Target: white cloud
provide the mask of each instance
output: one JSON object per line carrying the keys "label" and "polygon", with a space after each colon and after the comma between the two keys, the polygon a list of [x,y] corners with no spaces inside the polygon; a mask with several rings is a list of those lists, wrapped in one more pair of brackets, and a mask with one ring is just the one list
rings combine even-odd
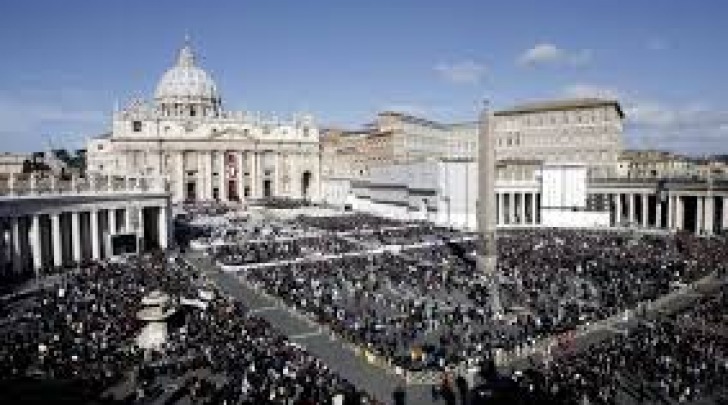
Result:
{"label": "white cloud", "polygon": [[624,134],[628,148],[646,148],[668,150],[695,155],[728,153],[728,107],[714,107],[700,102],[684,103],[666,103],[629,92],[611,86],[589,83],[578,83],[561,88],[558,96],[582,98],[595,97],[619,100],[625,114],[625,125]]}
{"label": "white cloud", "polygon": [[697,104],[674,105],[652,101],[637,101],[626,104],[625,111],[627,118],[626,132],[631,133],[634,141],[643,143],[652,148],[666,149],[691,154],[724,154],[728,152],[728,108],[713,108],[705,105]]}
{"label": "white cloud", "polygon": [[440,63],[435,67],[435,71],[441,75],[447,81],[457,84],[478,84],[484,77],[488,71],[486,66],[472,61],[459,61],[461,62],[449,63]]}
{"label": "white cloud", "polygon": [[595,98],[620,99],[620,93],[617,89],[606,86],[584,83],[578,83],[567,86],[562,90],[562,94],[566,97],[575,98]]}
{"label": "white cloud", "polygon": [[524,51],[518,58],[517,63],[522,66],[555,65],[583,66],[587,65],[592,61],[593,53],[591,49],[585,49],[570,51],[559,47],[551,43],[539,43],[531,48]]}

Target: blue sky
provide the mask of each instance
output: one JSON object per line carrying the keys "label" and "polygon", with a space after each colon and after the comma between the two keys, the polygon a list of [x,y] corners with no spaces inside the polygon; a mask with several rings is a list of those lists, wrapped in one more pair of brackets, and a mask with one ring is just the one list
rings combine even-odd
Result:
{"label": "blue sky", "polygon": [[200,64],[214,76],[228,110],[242,108],[285,117],[299,110],[311,112],[323,126],[360,127],[382,109],[398,109],[446,122],[475,119],[478,101],[488,97],[497,109],[533,99],[599,95],[619,98],[628,114],[625,137],[629,147],[670,149],[694,154],[728,153],[727,49],[728,27],[728,2],[717,0],[638,0],[611,2],[592,0],[531,1],[441,0],[385,0],[101,1],[97,0],[51,1],[26,0],[2,3],[0,11],[0,132],[4,150],[19,151],[41,150],[51,142],[55,147],[78,147],[84,138],[108,131],[111,112],[117,99],[122,105],[134,97],[151,98],[156,81],[171,63],[187,32],[191,36]]}

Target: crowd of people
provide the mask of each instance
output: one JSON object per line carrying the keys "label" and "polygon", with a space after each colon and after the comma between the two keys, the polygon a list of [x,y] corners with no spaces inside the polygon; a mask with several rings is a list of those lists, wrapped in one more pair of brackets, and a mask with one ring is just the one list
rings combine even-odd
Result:
{"label": "crowd of people", "polygon": [[[380,239],[381,245],[399,244],[397,251],[375,250],[366,254],[323,261],[309,261],[248,270],[240,277],[273,295],[283,298],[288,304],[312,315],[355,343],[396,361],[397,365],[414,369],[425,367],[441,368],[496,347],[508,350],[531,344],[538,339],[561,334],[617,314],[642,302],[655,299],[714,271],[724,271],[728,262],[728,247],[717,241],[685,235],[670,237],[589,231],[519,230],[503,233],[499,238],[500,300],[507,316],[499,319],[492,316],[488,290],[480,282],[475,264],[475,240],[464,235],[451,240],[452,232],[440,234],[433,228],[403,226],[398,234],[393,227],[394,237]],[[362,224],[362,217],[352,217],[348,235],[356,240],[356,226]],[[346,219],[337,218],[332,226],[319,217],[320,227],[339,229]],[[338,237],[332,234],[317,239],[321,245]],[[371,225],[361,226],[367,236]]]}
{"label": "crowd of people", "polygon": [[[374,403],[368,396],[331,371],[325,364],[279,334],[264,320],[248,314],[244,305],[221,294],[214,294],[205,309],[179,304],[186,297],[196,297],[200,288],[211,288],[191,267],[181,260],[166,260],[160,256],[144,256],[120,263],[100,263],[82,267],[65,275],[55,284],[46,286],[14,303],[15,311],[3,319],[0,329],[0,382],[28,378],[62,381],[82,381],[87,398],[97,397],[120,386],[128,386],[124,400],[135,403],[154,400],[164,396],[189,397],[201,403],[272,404],[327,404],[338,398],[346,404]],[[159,351],[150,353],[140,349],[135,340],[142,326],[135,316],[141,308],[142,298],[153,291],[163,291],[176,299],[178,314],[171,320],[168,340]],[[175,382],[173,394],[165,393],[171,382]]]}
{"label": "crowd of people", "polygon": [[360,249],[357,245],[344,239],[338,238],[304,237],[299,238],[280,238],[273,240],[257,240],[242,244],[224,244],[214,248],[214,257],[219,263],[228,266],[235,266],[276,261],[280,261],[317,254],[338,254],[351,252]]}
{"label": "crowd of people", "polygon": [[[340,338],[407,371],[443,371],[494,359],[494,351],[511,351],[536,344],[539,339],[561,336],[665,296],[708,275],[725,276],[728,269],[728,245],[723,239],[698,237],[687,234],[660,235],[582,230],[526,229],[499,232],[497,275],[482,275],[477,266],[475,236],[419,223],[406,223],[365,215],[302,217],[259,225],[228,217],[222,226],[189,226],[200,231],[198,238],[230,239],[211,248],[214,260],[223,265],[270,264],[265,266],[248,266],[238,274],[240,280],[282,300],[286,305],[307,314]],[[147,254],[117,263],[88,263],[61,274],[56,281],[16,300],[0,316],[0,382],[23,377],[83,381],[89,394],[98,395],[128,384],[127,399],[134,402],[187,396],[198,402],[248,404],[368,404],[376,401],[330,370],[327,365],[275,331],[264,319],[250,315],[244,305],[216,291],[199,273],[182,260]],[[560,351],[507,382],[544,404],[615,404],[625,394],[637,400],[687,402],[717,394],[728,385],[728,290],[725,286],[716,294],[707,295],[675,315],[640,318],[637,327],[577,350]],[[136,319],[143,297],[154,290],[170,294],[177,308],[164,349],[151,354],[138,348],[135,340],[143,324]],[[182,304],[182,298],[196,296],[203,287],[216,292],[203,309]],[[462,398],[477,396],[477,388],[469,393],[452,378],[444,378],[441,392],[461,392]],[[213,218],[227,215],[212,208],[199,213]],[[498,301],[493,296],[488,281],[497,283]],[[166,391],[171,381],[175,387],[173,395]]]}
{"label": "crowd of people", "polygon": [[[615,404],[620,396],[629,396],[639,403],[651,402],[656,403],[689,403],[702,399],[728,399],[728,336],[709,329],[702,329],[678,323],[671,319],[658,318],[643,321],[634,329],[574,353],[569,353],[548,363],[539,371],[542,375],[546,391],[561,404],[583,404],[585,399],[592,404]],[[717,312],[707,317],[719,316],[724,319],[728,313],[725,306],[715,308]],[[692,311],[690,320],[702,323],[709,320]]]}

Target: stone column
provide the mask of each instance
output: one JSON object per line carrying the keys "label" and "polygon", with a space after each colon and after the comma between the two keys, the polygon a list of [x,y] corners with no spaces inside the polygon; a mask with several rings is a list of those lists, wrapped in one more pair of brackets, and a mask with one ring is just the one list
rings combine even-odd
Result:
{"label": "stone column", "polygon": [[695,233],[699,235],[702,234],[703,229],[704,229],[703,225],[704,219],[704,197],[700,196],[696,196],[696,206]]}
{"label": "stone column", "polygon": [[244,191],[244,181],[245,179],[244,174],[245,170],[243,166],[243,152],[237,151],[235,154],[237,161],[237,169],[236,173],[237,177],[237,191],[240,202],[242,202],[245,200]]}
{"label": "stone column", "polygon": [[80,222],[80,213],[75,211],[71,213],[72,239],[72,247],[73,261],[78,264],[81,260],[81,238],[80,231],[81,227]]}
{"label": "stone column", "polygon": [[662,228],[662,205],[658,195],[657,197],[656,195],[655,214],[655,227],[659,229],[660,228]]}
{"label": "stone column", "polygon": [[675,197],[674,195],[668,194],[667,202],[668,202],[667,208],[668,212],[668,221],[667,228],[673,230],[671,229],[675,229],[675,210],[676,206]]}
{"label": "stone column", "polygon": [[682,197],[678,195],[677,197],[676,195],[676,215],[675,213],[676,221],[676,229],[680,230],[684,229],[684,206]]}
{"label": "stone column", "polygon": [[218,163],[219,197],[221,202],[225,202],[229,200],[229,197],[227,191],[227,175],[226,171],[227,165],[225,160],[226,158],[226,151],[223,150],[218,152],[219,159]]}
{"label": "stone column", "polygon": [[526,206],[525,198],[526,194],[525,192],[521,192],[522,193],[519,193],[520,197],[519,214],[519,224],[524,225],[526,224],[526,213],[525,204]]}
{"label": "stone column", "polygon": [[713,195],[708,195],[705,200],[705,212],[704,210],[705,223],[704,227],[706,235],[713,235],[715,227],[715,211],[714,206],[715,204]]}
{"label": "stone column", "polygon": [[158,242],[161,249],[167,249],[168,245],[168,211],[166,206],[159,207],[158,226],[158,234],[159,240]]}
{"label": "stone column", "polygon": [[298,165],[298,153],[294,152],[289,154],[289,164],[290,168],[289,173],[289,191],[292,198],[301,198],[301,180]]}
{"label": "stone column", "polygon": [[13,249],[12,254],[12,260],[13,270],[16,274],[22,272],[23,266],[24,266],[21,242],[22,241],[21,234],[21,230],[20,221],[18,217],[12,217],[11,220],[12,244]]}
{"label": "stone column", "polygon": [[728,197],[723,197],[722,200],[722,231],[724,232],[728,231]]}
{"label": "stone column", "polygon": [[623,221],[623,208],[622,204],[621,193],[617,193],[616,195],[615,193],[615,226],[621,226]]}
{"label": "stone column", "polygon": [[505,223],[505,206],[504,199],[505,193],[499,193],[497,194],[498,206],[498,225],[504,225]]}
{"label": "stone column", "polygon": [[93,260],[99,260],[101,256],[100,250],[99,235],[99,231],[98,210],[95,208],[93,208],[89,211],[90,219],[91,248],[91,256]]}
{"label": "stone column", "polygon": [[630,225],[634,224],[636,221],[636,212],[635,195],[631,193],[627,193],[626,195],[627,199],[628,217],[628,218]]}
{"label": "stone column", "polygon": [[[145,236],[145,231],[144,212],[144,208],[143,206],[139,206],[137,211],[138,221],[137,235],[143,240],[144,240]],[[144,245],[146,245],[146,242],[144,242]]]}
{"label": "stone column", "polygon": [[510,222],[508,222],[512,225],[516,223],[516,197],[517,193],[513,192],[509,194],[509,212]]}
{"label": "stone column", "polygon": [[206,175],[205,158],[204,156],[205,152],[198,151],[194,153],[198,154],[197,155],[197,176],[194,200],[199,201],[204,200],[205,191],[206,185],[205,179]]}
{"label": "stone column", "polygon": [[175,155],[176,164],[173,171],[175,178],[175,185],[176,189],[172,195],[176,194],[176,201],[184,201],[185,197],[185,179],[184,156],[184,151],[178,151]]}
{"label": "stone column", "polygon": [[60,213],[54,213],[50,215],[51,221],[51,234],[52,238],[53,260],[54,267],[58,267],[62,265],[62,240],[61,242],[62,233],[61,235]]}
{"label": "stone column", "polygon": [[203,200],[212,200],[213,192],[213,178],[212,174],[214,170],[212,166],[212,151],[208,151],[203,154],[204,170],[204,189]]}
{"label": "stone column", "polygon": [[259,183],[260,179],[259,166],[259,155],[257,151],[252,151],[250,155],[251,159],[251,170],[250,174],[251,184],[251,197],[254,199],[260,198],[259,191]]}
{"label": "stone column", "polygon": [[275,197],[280,197],[281,192],[280,191],[280,183],[281,179],[280,172],[280,163],[281,155],[277,149],[274,153],[274,167],[272,179],[273,183],[273,188],[272,192]]}
{"label": "stone column", "polygon": [[645,193],[641,195],[642,200],[641,209],[642,222],[641,220],[642,227],[646,227],[645,228],[649,226],[649,195]]}
{"label": "stone column", "polygon": [[112,235],[116,233],[118,228],[117,226],[116,215],[116,210],[115,208],[111,208],[109,209],[108,210],[108,222],[109,234]]}
{"label": "stone column", "polygon": [[43,260],[42,253],[41,233],[40,224],[40,215],[33,215],[31,218],[31,224],[30,241],[32,256],[33,263],[33,267],[36,273],[36,277],[38,275],[42,267]]}
{"label": "stone column", "polygon": [[537,225],[537,214],[536,216],[537,209],[536,202],[537,198],[536,197],[537,193],[530,193],[531,197],[531,203],[530,201],[531,209],[531,224],[535,225],[536,223]]}

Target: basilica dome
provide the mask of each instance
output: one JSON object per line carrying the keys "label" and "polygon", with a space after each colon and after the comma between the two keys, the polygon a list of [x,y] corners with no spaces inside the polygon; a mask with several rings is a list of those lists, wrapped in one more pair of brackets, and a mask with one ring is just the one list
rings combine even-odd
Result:
{"label": "basilica dome", "polygon": [[[188,43],[180,49],[176,63],[173,67],[166,71],[158,83],[155,92],[155,100],[158,106],[172,115],[187,115],[191,111],[199,111],[202,115],[210,111],[218,111],[220,100],[215,82],[203,69],[195,65],[195,56],[191,47]],[[193,112],[192,115],[197,115]]]}

